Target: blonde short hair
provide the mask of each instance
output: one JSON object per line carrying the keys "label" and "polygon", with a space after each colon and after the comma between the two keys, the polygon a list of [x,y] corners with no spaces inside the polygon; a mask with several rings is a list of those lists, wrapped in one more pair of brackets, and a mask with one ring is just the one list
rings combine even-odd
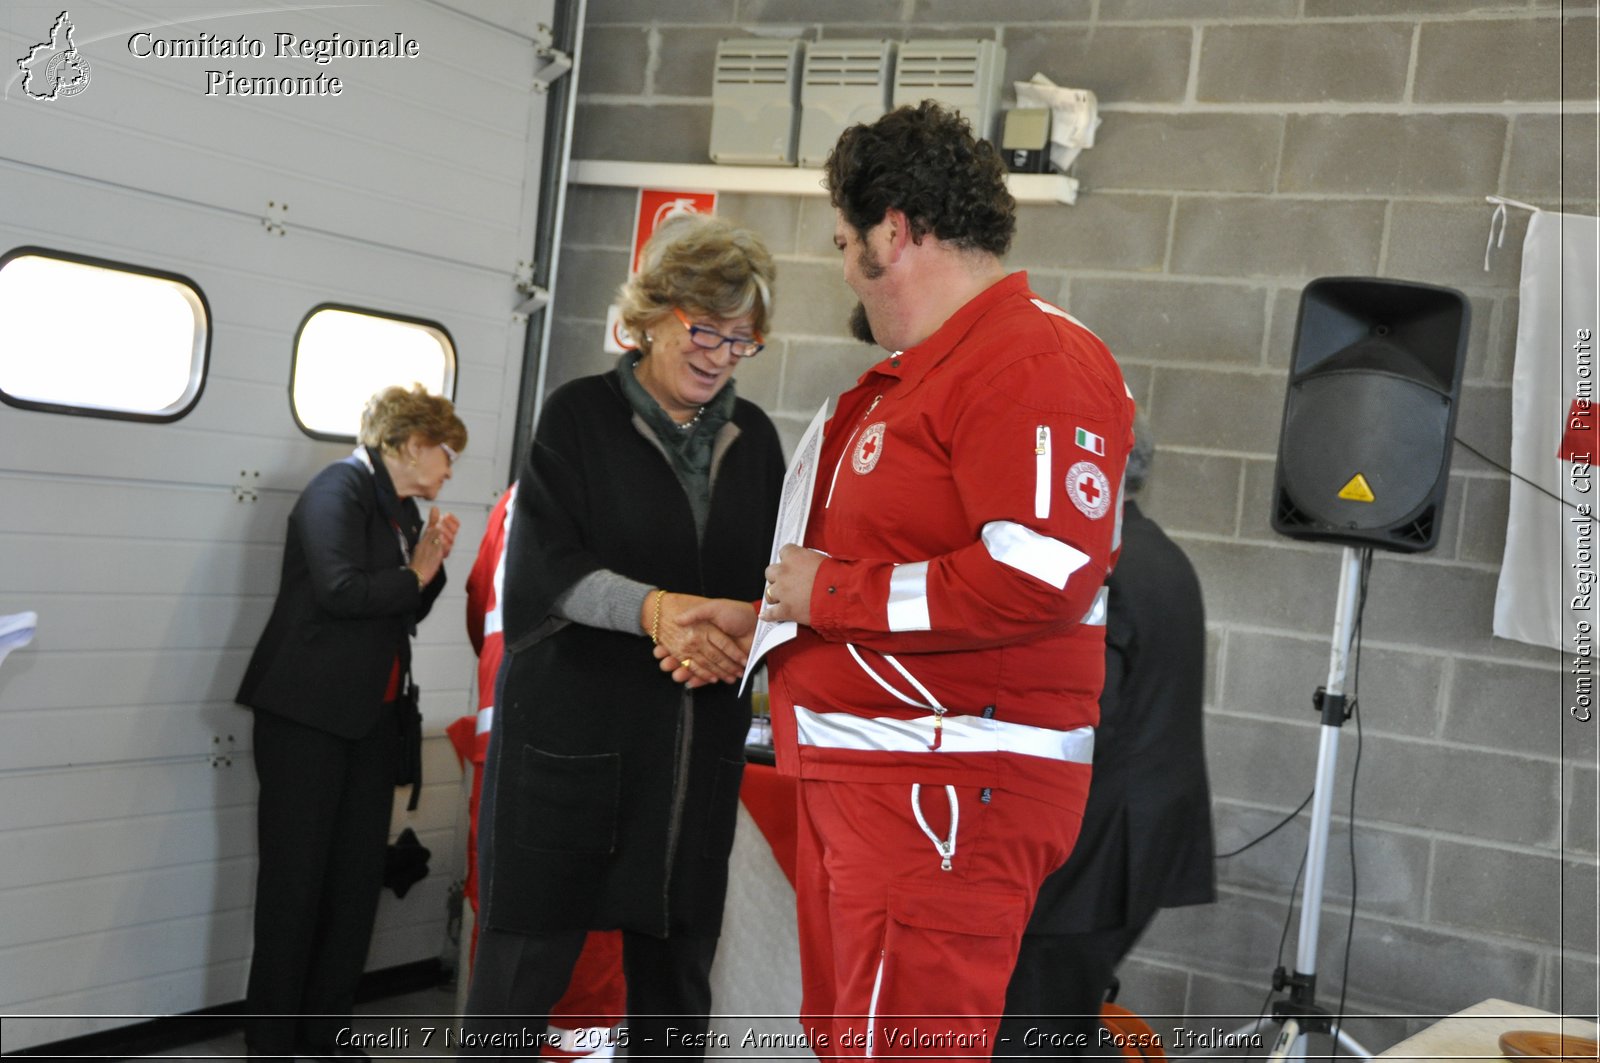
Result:
{"label": "blonde short hair", "polygon": [[731,320],[750,315],[754,330],[765,337],[772,314],[775,267],[770,253],[757,233],[714,216],[691,214],[674,217],[656,231],[644,248],[640,270],[623,285],[618,294],[622,323],[638,346],[647,347],[646,330],[674,307]]}
{"label": "blonde short hair", "polygon": [[399,386],[391,386],[373,395],[368,401],[361,417],[359,440],[364,445],[393,453],[415,434],[429,444],[444,444],[459,452],[466,450],[468,436],[466,427],[456,414],[449,399],[429,393],[419,382],[409,389]]}

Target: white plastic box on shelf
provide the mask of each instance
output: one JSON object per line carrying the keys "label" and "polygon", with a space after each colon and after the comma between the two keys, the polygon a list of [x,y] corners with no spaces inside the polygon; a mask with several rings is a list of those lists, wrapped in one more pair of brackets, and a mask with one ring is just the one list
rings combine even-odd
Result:
{"label": "white plastic box on shelf", "polygon": [[854,124],[872,122],[888,111],[893,77],[896,44],[888,40],[830,40],[811,43],[805,57],[800,86],[801,120],[797,155],[800,167],[821,166],[842,132]]}
{"label": "white plastic box on shelf", "polygon": [[798,80],[805,42],[797,40],[777,41],[752,38],[719,41],[715,62],[710,156],[716,163],[746,165],[793,165],[799,120]]}
{"label": "white plastic box on shelf", "polygon": [[966,117],[979,137],[997,139],[996,120],[1002,101],[1006,55],[1004,46],[993,40],[913,39],[900,44],[893,76],[892,107],[914,106],[925,99],[932,99]]}

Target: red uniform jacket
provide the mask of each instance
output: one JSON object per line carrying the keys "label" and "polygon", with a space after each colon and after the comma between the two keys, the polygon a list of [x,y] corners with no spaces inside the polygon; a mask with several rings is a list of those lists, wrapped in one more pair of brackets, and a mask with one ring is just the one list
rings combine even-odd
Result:
{"label": "red uniform jacket", "polygon": [[1121,478],[1132,435],[1133,402],[1110,351],[1080,323],[1028,291],[1026,273],[1007,276],[964,306],[923,343],[878,362],[840,400],[825,435],[805,545],[828,554],[813,585],[810,625],[771,654],[775,741],[781,770],[804,777],[987,786],[1027,793],[1070,809],[1082,808],[1104,670],[1105,580],[1118,552]]}
{"label": "red uniform jacket", "polygon": [[508,538],[517,486],[513,484],[500,498],[490,512],[478,554],[467,581],[467,626],[470,640],[478,656],[478,703],[472,761],[481,770],[485,760],[493,717],[496,679],[504,654],[502,596],[505,568],[505,545]]}

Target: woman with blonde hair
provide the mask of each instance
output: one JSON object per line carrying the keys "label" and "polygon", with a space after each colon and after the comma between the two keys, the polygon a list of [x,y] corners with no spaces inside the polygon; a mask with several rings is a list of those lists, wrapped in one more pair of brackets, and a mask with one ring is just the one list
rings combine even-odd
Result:
{"label": "woman with blonde hair", "polygon": [[307,485],[290,514],[278,596],[235,699],[255,711],[253,755],[260,784],[255,939],[248,990],[250,1054],[274,1058],[340,1056],[336,1034],[348,1023],[370,940],[380,891],[401,748],[399,702],[409,672],[410,636],[446,584],[442,563],[449,554],[460,522],[432,507],[425,526],[415,499],[435,500],[468,436],[449,400],[416,387],[385,389],[370,400],[361,419],[360,442],[353,454],[323,469]]}
{"label": "woman with blonde hair", "polygon": [[[714,598],[751,619],[772,537],[784,463],[776,430],[756,406],[735,396],[732,380],[737,365],[762,351],[772,312],[773,260],[755,233],[714,218],[691,215],[660,229],[647,246],[641,270],[622,289],[623,321],[639,346],[608,372],[574,381],[553,393],[545,407],[513,507],[504,591],[506,658],[485,776],[480,854],[481,930],[468,1011],[478,1034],[542,1031],[591,929],[622,930],[630,1055],[702,1055],[700,1043],[666,1031],[705,1031],[710,1009],[709,973],[720,927],[750,712],[748,696],[736,693],[746,649],[711,623],[684,624],[683,611]],[[693,689],[676,683],[654,658],[655,645],[700,681]],[[523,1054],[513,1037],[479,1041],[483,1054]]]}

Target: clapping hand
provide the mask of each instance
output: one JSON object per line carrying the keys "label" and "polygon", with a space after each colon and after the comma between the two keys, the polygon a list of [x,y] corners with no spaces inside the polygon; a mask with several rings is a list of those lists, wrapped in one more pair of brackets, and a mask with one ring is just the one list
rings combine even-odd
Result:
{"label": "clapping hand", "polygon": [[443,562],[449,556],[460,525],[459,519],[449,512],[442,515],[436,506],[430,508],[427,524],[420,536],[411,561],[411,566],[418,574],[420,583],[424,585],[432,582],[436,577]]}

